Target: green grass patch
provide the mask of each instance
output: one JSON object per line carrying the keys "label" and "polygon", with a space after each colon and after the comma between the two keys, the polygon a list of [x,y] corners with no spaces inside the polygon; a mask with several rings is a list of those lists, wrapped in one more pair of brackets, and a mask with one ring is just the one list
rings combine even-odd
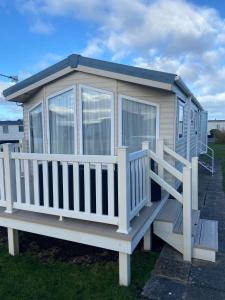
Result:
{"label": "green grass patch", "polygon": [[213,150],[214,148],[215,153],[215,157],[218,158],[221,162],[222,171],[223,177],[223,187],[225,192],[225,144],[209,144],[209,145]]}
{"label": "green grass patch", "polygon": [[25,253],[16,257],[9,256],[6,247],[2,245],[0,247],[0,299],[9,300],[49,300],[60,300],[99,299],[103,300],[112,299],[136,299],[140,297],[141,291],[146,281],[150,276],[152,270],[158,257],[158,253],[152,252],[147,253],[140,250],[136,251],[132,257],[132,283],[129,288],[118,286],[118,262],[95,263],[88,266],[77,265],[72,263],[66,263],[54,261],[52,262],[43,262],[36,256],[29,253]]}

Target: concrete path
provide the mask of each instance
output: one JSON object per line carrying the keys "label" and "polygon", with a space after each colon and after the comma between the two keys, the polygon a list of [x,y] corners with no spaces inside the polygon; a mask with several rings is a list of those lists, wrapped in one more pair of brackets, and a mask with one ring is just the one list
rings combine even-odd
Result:
{"label": "concrete path", "polygon": [[193,260],[192,263],[187,263],[183,261],[182,257],[179,253],[169,246],[164,246],[151,277],[144,287],[142,295],[149,299],[188,299],[192,300],[199,299],[209,300],[225,299],[225,194],[223,191],[222,176],[221,167],[219,161],[216,161],[216,173],[213,177],[206,171],[202,169],[199,170],[199,208],[201,211],[201,218],[205,218],[219,221],[219,251],[217,255],[216,263],[206,262],[199,260]]}

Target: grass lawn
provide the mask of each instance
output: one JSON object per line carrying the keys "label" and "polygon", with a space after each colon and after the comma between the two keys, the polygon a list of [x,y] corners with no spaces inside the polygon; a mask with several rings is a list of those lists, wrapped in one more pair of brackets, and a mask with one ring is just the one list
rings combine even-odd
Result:
{"label": "grass lawn", "polygon": [[0,242],[0,299],[5,300],[13,299],[24,300],[47,300],[64,299],[69,300],[71,299],[76,300],[83,299],[87,300],[92,299],[98,299],[102,300],[107,299],[140,299],[141,290],[144,284],[149,277],[151,272],[158,257],[158,253],[154,252],[149,253],[138,250],[132,256],[132,285],[128,288],[118,286],[118,264],[116,261],[100,262],[94,263],[86,266],[82,265],[78,265],[72,262],[61,262],[55,259],[51,260],[43,261],[36,255],[28,250],[16,257],[9,257],[5,243]]}
{"label": "grass lawn", "polygon": [[220,159],[222,168],[223,178],[223,187],[225,192],[225,144],[209,144],[210,147],[214,149],[215,153],[215,157]]}

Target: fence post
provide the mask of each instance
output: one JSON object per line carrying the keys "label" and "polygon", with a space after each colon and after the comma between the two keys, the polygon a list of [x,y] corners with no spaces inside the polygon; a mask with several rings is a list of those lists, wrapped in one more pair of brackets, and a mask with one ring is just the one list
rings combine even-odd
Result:
{"label": "fence post", "polygon": [[6,207],[6,211],[4,212],[11,213],[12,213],[13,207],[13,203],[15,196],[15,178],[12,176],[15,175],[14,165],[13,165],[11,157],[11,153],[13,148],[13,144],[4,144],[3,147],[4,164],[5,184],[5,189]]}
{"label": "fence post", "polygon": [[[163,160],[164,160],[164,140],[162,139],[158,139],[156,145],[156,153],[159,158]],[[158,166],[158,175],[162,178],[164,177],[164,173],[163,166],[162,168],[159,164]]]}
{"label": "fence post", "polygon": [[192,255],[192,203],[191,198],[192,194],[191,183],[191,167],[184,167],[183,170],[183,256],[185,261],[191,261]]}
{"label": "fence post", "polygon": [[[145,170],[146,176],[144,180],[145,180],[146,192],[146,196],[148,200],[147,205],[147,206],[151,206],[152,205],[151,198],[151,179],[149,174],[150,174],[151,167],[150,162],[151,164],[151,159],[149,153],[145,159]],[[142,150],[150,150],[150,142],[148,141],[144,141],[142,144]]]}
{"label": "fence post", "polygon": [[198,210],[198,157],[193,157],[192,160],[192,209],[197,210]]}
{"label": "fence post", "polygon": [[130,210],[130,172],[128,156],[128,148],[126,147],[120,147],[122,148],[118,148],[118,210],[119,224],[118,232],[128,234],[131,229],[130,224],[129,216]]}

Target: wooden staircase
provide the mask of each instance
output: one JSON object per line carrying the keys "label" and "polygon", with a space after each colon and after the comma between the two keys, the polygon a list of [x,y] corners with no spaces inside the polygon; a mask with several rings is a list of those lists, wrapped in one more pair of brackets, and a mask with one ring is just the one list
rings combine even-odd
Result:
{"label": "wooden staircase", "polygon": [[[181,203],[174,199],[168,199],[163,208],[158,215],[153,224],[153,232],[159,237],[181,253],[184,254],[183,223],[183,207]],[[216,258],[216,253],[218,250],[218,222],[212,220],[200,219],[200,210],[192,210],[192,214],[191,218],[192,222],[192,257],[199,259],[215,262]]]}

